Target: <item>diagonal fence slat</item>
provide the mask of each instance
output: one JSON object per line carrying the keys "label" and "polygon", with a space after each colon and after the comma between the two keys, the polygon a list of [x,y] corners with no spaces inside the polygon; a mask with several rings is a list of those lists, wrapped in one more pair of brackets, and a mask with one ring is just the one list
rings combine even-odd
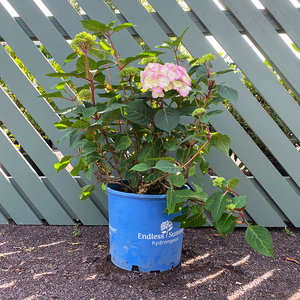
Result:
{"label": "diagonal fence slat", "polygon": [[256,46],[262,52],[266,59],[276,70],[284,80],[297,95],[299,98],[300,94],[300,89],[299,85],[300,75],[299,70],[300,62],[285,43],[283,43],[281,38],[264,16],[254,5],[251,1],[242,0],[237,2],[233,0],[223,0],[231,11],[240,21]]}
{"label": "diagonal fence slat", "polygon": [[80,200],[78,196],[80,188],[75,179],[65,170],[57,174],[53,167],[57,160],[56,156],[48,146],[32,127],[16,106],[2,90],[0,90],[0,95],[2,99],[2,104],[5,105],[5,112],[1,110],[0,113],[0,118],[7,127],[12,133],[29,155],[30,157],[34,157],[34,161],[41,170],[47,177],[50,182],[54,185],[56,189],[61,195],[69,206],[83,223],[92,225],[101,222],[106,222],[106,219],[91,200],[88,200],[84,202]]}
{"label": "diagonal fence slat", "polygon": [[[107,24],[115,20],[117,25],[129,21],[138,26],[113,35],[114,41],[122,57],[131,56],[143,51],[135,39],[138,35],[152,50],[164,40],[169,40],[169,36],[179,36],[185,28],[191,25],[183,40],[183,44],[193,56],[198,57],[209,52],[219,55],[203,35],[212,34],[294,135],[299,139],[299,106],[283,87],[268,68],[263,64],[240,34],[248,34],[250,38],[293,91],[299,95],[299,62],[277,33],[285,30],[296,44],[299,45],[299,34],[297,27],[299,22],[299,11],[287,0],[261,0],[267,10],[259,10],[248,0],[235,1],[231,0],[223,0],[226,10],[222,11],[210,0],[185,0],[191,10],[185,13],[175,0],[148,0],[157,12],[149,13],[138,0],[112,0],[120,12],[113,13],[102,0],[77,0],[87,15],[80,15],[75,11],[67,0],[45,0],[43,2],[54,16],[45,16],[33,0],[8,0],[21,17],[12,18],[0,3],[0,18],[1,36],[15,52],[31,73],[47,92],[52,91],[48,88],[61,80],[45,77],[44,74],[53,72],[53,68],[30,39],[39,40],[59,64],[63,65],[65,57],[73,51],[65,40],[84,30],[79,20],[95,19]],[[247,194],[249,203],[247,208],[248,218],[265,226],[285,226],[284,221],[290,221],[296,226],[300,226],[299,213],[300,177],[298,173],[299,165],[299,153],[274,121],[243,84],[234,74],[226,74],[226,85],[234,87],[239,93],[239,100],[235,107],[238,112],[291,176],[287,181],[272,164],[223,105],[217,106],[225,112],[217,118],[211,117],[212,126],[221,132],[230,135],[232,142],[232,149],[256,178],[247,178],[230,159],[214,151],[209,156],[213,170],[220,176],[237,177],[241,179],[238,192]],[[0,160],[13,177],[8,177],[0,170],[0,184],[1,194],[5,199],[0,198],[0,223],[6,223],[9,217],[19,224],[39,224],[44,217],[51,224],[72,223],[73,218],[78,218],[85,224],[107,224],[107,215],[106,198],[98,185],[95,195],[85,202],[78,200],[78,192],[81,186],[88,183],[85,178],[73,178],[66,170],[57,175],[52,166],[58,159],[4,92],[0,90],[0,100],[5,111],[0,112],[0,118],[32,158],[46,177],[38,176],[14,147],[7,137],[0,133],[0,143],[5,145],[5,153],[0,153]],[[37,99],[38,92],[32,84],[4,50],[0,49],[1,77],[49,137],[55,142],[61,137],[61,133],[52,125],[59,119],[43,98]],[[218,59],[214,64],[216,70],[224,69],[228,67],[222,59]],[[58,145],[61,152],[70,153],[67,143],[63,142]],[[169,52],[161,56],[162,61],[173,61],[173,54]],[[44,201],[38,201],[38,196],[32,189],[34,185],[45,197]],[[59,108],[69,107],[68,102],[54,99]],[[66,71],[71,71],[76,68],[72,62],[62,67]],[[205,185],[209,184],[210,179],[205,175]],[[52,212],[46,212],[54,202]]]}
{"label": "diagonal fence slat", "polygon": [[[261,180],[265,179],[266,174],[276,172],[273,179],[277,178],[286,187],[285,192],[290,190],[289,186],[265,156],[261,152],[250,138],[246,135],[244,131],[227,111],[228,110],[224,109],[225,114],[218,116],[219,118],[212,118],[211,123],[217,130],[230,135],[232,142],[232,149],[240,156],[239,146],[243,145],[241,150],[245,153],[241,157],[255,157],[255,160],[251,159],[249,163],[245,161],[246,164],[251,171],[259,176]],[[166,11],[165,7],[166,3],[158,0],[150,0],[149,2],[154,8],[164,19],[178,37],[182,32],[182,29],[190,25],[190,21],[188,17],[179,6],[169,4],[170,9]],[[203,35],[199,34],[199,29],[192,23],[183,40],[183,42],[193,56],[198,58],[198,56],[208,52],[214,52],[211,46]],[[260,205],[266,205],[266,210],[268,210],[268,214],[272,215],[273,221],[277,220],[278,226],[282,226],[282,222],[275,212],[271,209],[266,201],[259,199],[252,192],[249,198],[249,203],[260,203]],[[227,164],[225,172],[217,171],[217,166],[212,168],[221,176],[228,173],[230,168],[232,169],[231,174],[234,174],[235,170],[232,166]],[[282,193],[281,189],[276,189],[275,192],[273,187],[267,190],[275,197]],[[239,186],[240,190],[253,188],[250,184],[243,181]],[[256,214],[255,222],[265,222],[264,213],[260,216]],[[250,205],[247,209],[251,216],[251,211],[255,212],[256,208]],[[225,158],[223,159],[221,164],[223,169],[224,169]],[[227,67],[224,62],[222,66],[218,65],[216,66],[225,68]],[[294,220],[299,220],[295,215]],[[197,41],[193,38],[197,35]],[[208,161],[214,161],[213,157]],[[256,167],[252,164],[256,162]],[[220,116],[223,120],[219,120]],[[240,173],[239,177],[243,177]],[[215,153],[214,157],[218,155]],[[219,59],[214,63],[216,64]]]}
{"label": "diagonal fence slat", "polygon": [[291,1],[287,0],[261,0],[261,2],[267,9],[281,26],[297,46],[300,50],[300,35],[299,31],[300,25],[300,13],[294,6]]}
{"label": "diagonal fence slat", "polygon": [[22,190],[27,196],[35,207],[49,224],[56,225],[69,225],[74,223],[74,221],[53,197],[43,183],[40,178],[29,164],[16,149],[5,133],[1,129],[0,134],[0,145],[1,143],[0,161],[5,162],[9,162],[6,166],[7,171],[9,172]]}

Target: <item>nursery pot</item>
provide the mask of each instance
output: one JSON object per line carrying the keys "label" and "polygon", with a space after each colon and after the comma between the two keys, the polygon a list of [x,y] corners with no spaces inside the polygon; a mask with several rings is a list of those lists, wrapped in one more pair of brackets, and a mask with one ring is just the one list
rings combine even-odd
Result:
{"label": "nursery pot", "polygon": [[110,247],[111,261],[117,266],[126,270],[146,273],[158,271],[165,271],[171,269],[180,263],[183,233],[183,229],[179,228],[180,223],[170,222],[176,215],[163,212],[165,210],[167,201],[167,195],[142,195],[122,192],[120,191],[121,186],[117,184],[108,184],[106,188],[108,192],[109,214]]}

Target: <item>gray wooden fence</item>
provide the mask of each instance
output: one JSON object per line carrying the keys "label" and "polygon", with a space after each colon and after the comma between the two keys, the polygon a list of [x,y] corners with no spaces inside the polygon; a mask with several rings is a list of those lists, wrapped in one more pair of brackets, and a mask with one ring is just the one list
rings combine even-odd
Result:
{"label": "gray wooden fence", "polygon": [[[265,109],[266,105],[277,115],[296,141],[300,138],[300,106],[290,93],[300,98],[300,62],[278,33],[286,33],[300,50],[300,12],[289,0],[260,0],[265,9],[258,9],[251,0],[219,0],[224,9],[220,9],[213,0],[186,0],[189,9],[185,10],[174,0],[148,0],[154,11],[150,12],[137,0],[112,0],[118,11],[112,12],[103,0],[76,0],[85,13],[79,15],[67,0],[42,0],[52,15],[45,15],[33,0],[7,0],[19,15],[11,16],[4,6],[0,3],[0,41],[7,43],[41,86],[48,92],[59,80],[43,76],[53,71],[52,67],[33,41],[39,41],[50,53],[59,65],[63,66],[65,57],[71,53],[72,49],[66,40],[74,38],[75,34],[83,30],[79,20],[86,19],[95,19],[107,24],[114,20],[119,24],[129,21],[137,26],[132,30],[127,31],[121,39],[116,33],[115,42],[122,57],[131,56],[143,51],[134,38],[138,36],[152,49],[162,41],[181,34],[190,24],[182,43],[193,57],[198,57],[210,52],[218,57],[214,65],[215,70],[225,69],[229,67],[205,36],[213,36],[228,54],[237,68],[246,76],[266,102],[262,106],[235,73],[225,75],[226,85],[234,87],[239,92],[239,100],[234,106],[235,110],[271,153],[273,159],[284,168],[285,174],[279,171],[238,122],[228,109],[221,104],[217,107],[225,113],[211,120],[213,127],[222,133],[230,136],[234,153],[249,169],[251,176],[246,176],[232,159],[217,151],[212,151],[208,159],[215,173],[226,178],[239,177],[240,183],[237,191],[241,194],[246,194],[248,199],[247,218],[261,225],[272,227],[284,227],[286,222],[290,222],[295,226],[300,227],[300,154],[297,147],[282,130],[278,123]],[[0,130],[0,161],[2,165],[0,172],[0,225],[11,219],[18,224],[40,224],[44,219],[50,224],[73,224],[76,219],[87,225],[107,225],[107,200],[99,185],[93,197],[83,202],[79,201],[79,188],[87,183],[85,177],[72,177],[67,169],[57,174],[52,166],[58,161],[57,152],[51,149],[2,87],[0,93],[0,119],[38,167],[38,173],[13,143],[5,131]],[[0,46],[0,77],[53,142],[59,141],[61,134],[53,125],[59,118],[45,99],[36,98],[39,94],[38,90],[4,49]],[[272,66],[273,71],[263,62],[243,37],[247,36]],[[60,153],[69,154],[68,142],[61,142],[58,146]],[[211,177],[204,176],[204,187],[212,192]],[[69,104],[61,100],[54,100],[61,109]],[[70,64],[62,68],[66,71],[73,71],[74,65]],[[165,54],[163,60],[173,61],[172,54]],[[279,76],[289,89],[289,93],[279,80]]]}

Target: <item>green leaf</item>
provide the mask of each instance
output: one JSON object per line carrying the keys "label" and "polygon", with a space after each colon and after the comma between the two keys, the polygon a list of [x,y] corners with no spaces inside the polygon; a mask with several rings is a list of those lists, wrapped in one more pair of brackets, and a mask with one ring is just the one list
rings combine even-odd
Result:
{"label": "green leaf", "polygon": [[176,108],[169,107],[165,107],[156,112],[156,113],[154,117],[154,122],[155,126],[156,126],[162,130],[164,130],[168,132],[170,132],[176,127],[179,122],[180,118],[180,115]]}
{"label": "green leaf", "polygon": [[231,102],[236,103],[238,99],[238,92],[234,89],[233,88],[222,85],[217,85],[216,88],[217,91],[220,96],[225,98],[226,99]]}
{"label": "green leaf", "polygon": [[139,164],[135,165],[130,169],[131,171],[135,170],[133,171],[143,172],[148,171],[152,167],[145,163],[141,163]]}
{"label": "green leaf", "polygon": [[137,25],[133,25],[132,23],[124,23],[122,24],[117,26],[113,28],[113,32],[117,32],[121,30],[125,29],[129,27],[133,27]]}
{"label": "green leaf", "polygon": [[151,133],[148,133],[145,138],[146,138],[147,142],[152,143],[153,143],[153,137]]}
{"label": "green leaf", "polygon": [[212,110],[214,111],[210,111],[206,113],[207,116],[211,116],[221,114],[225,112],[222,110]]}
{"label": "green leaf", "polygon": [[64,156],[60,161],[59,163],[54,164],[54,167],[57,171],[57,173],[62,170],[66,168],[68,165],[72,157],[73,156]]}
{"label": "green leaf", "polygon": [[173,185],[177,187],[182,187],[186,181],[183,174],[181,173],[177,173],[179,174],[172,173],[174,174],[169,175],[168,178],[171,181],[172,185]]}
{"label": "green leaf", "polygon": [[163,144],[166,149],[170,151],[175,151],[176,147],[176,145],[174,141],[164,141],[164,144]]}
{"label": "green leaf", "polygon": [[228,181],[228,188],[232,190],[234,190],[239,182],[239,179],[235,178],[231,179]]}
{"label": "green leaf", "polygon": [[80,155],[79,154],[79,158],[81,156],[85,156],[89,154],[90,153],[94,152],[98,147],[96,143],[91,141],[88,142],[87,141],[83,147],[82,146],[82,151]]}
{"label": "green leaf", "polygon": [[215,228],[218,230],[219,234],[226,234],[224,235],[230,234],[234,230],[238,217],[235,217],[230,214],[224,213],[223,213],[219,220],[215,221],[214,224]]}
{"label": "green leaf", "polygon": [[104,84],[105,82],[105,76],[104,74],[100,72],[101,73],[98,73],[92,78],[99,83]]}
{"label": "green leaf", "polygon": [[191,25],[189,26],[184,30],[182,34],[173,41],[172,40],[172,44],[178,47],[187,30],[188,30]]}
{"label": "green leaf", "polygon": [[91,153],[85,158],[86,162],[91,164],[101,159],[101,157],[99,153],[95,151]]}
{"label": "green leaf", "polygon": [[149,159],[156,158],[159,156],[159,150],[156,142],[154,143],[149,143],[144,146],[140,151],[138,155],[138,159],[140,163],[145,162]]}
{"label": "green leaf", "polygon": [[87,185],[82,188],[81,189],[79,194],[80,200],[86,200],[92,193],[95,189],[95,186],[93,185]]}
{"label": "green leaf", "polygon": [[95,32],[99,32],[99,31],[104,33],[107,30],[108,26],[98,21],[94,20],[85,20],[83,21],[79,21],[82,23],[83,27],[89,31]]}
{"label": "green leaf", "polygon": [[147,52],[143,52],[134,57],[129,57],[125,58],[125,60],[123,62],[124,65],[126,65],[130,63],[139,59],[141,59],[151,57],[157,56],[162,54],[165,52],[153,51],[149,51]]}
{"label": "green leaf", "polygon": [[181,223],[180,228],[198,227],[200,227],[206,224],[206,220],[203,216],[203,212],[194,215],[188,218]]}
{"label": "green leaf", "polygon": [[219,133],[215,133],[217,134],[213,134],[210,141],[218,150],[223,152],[228,156],[229,156],[230,144],[230,139],[227,135],[223,135]]}
{"label": "green leaf", "polygon": [[116,149],[122,150],[126,150],[131,144],[131,140],[128,136],[124,135],[126,136],[120,136],[120,137],[116,139],[115,145]]}
{"label": "green leaf", "polygon": [[194,198],[199,199],[197,193],[189,189],[181,189],[183,190],[178,190],[174,191],[175,202],[177,203],[181,203],[187,201],[188,199],[192,199]]}
{"label": "green leaf", "polygon": [[257,225],[253,225],[248,227],[245,234],[245,238],[248,244],[255,250],[261,254],[270,257],[274,258],[272,240],[271,236],[267,229],[261,226]]}
{"label": "green leaf", "polygon": [[86,119],[90,119],[97,111],[97,107],[91,106],[93,107],[85,108],[82,113],[82,117]]}
{"label": "green leaf", "polygon": [[61,92],[57,91],[58,92],[50,93],[45,93],[41,95],[37,96],[37,98],[42,98],[40,97],[47,98],[63,98],[63,96]]}
{"label": "green leaf", "polygon": [[164,160],[159,160],[153,168],[158,169],[166,173],[176,173],[182,171],[183,169],[176,164],[172,162]]}
{"label": "green leaf", "polygon": [[203,184],[202,180],[199,174],[197,173],[195,173],[194,176],[199,183],[202,184]]}
{"label": "green leaf", "polygon": [[84,139],[86,134],[82,131],[77,129],[76,131],[72,132],[72,134],[70,134],[70,147],[72,147],[77,144],[80,140]]}
{"label": "green leaf", "polygon": [[133,188],[136,187],[139,182],[139,178],[138,177],[134,177],[131,181],[131,185]]}
{"label": "green leaf", "polygon": [[86,178],[89,180],[91,180],[93,173],[94,167],[95,165],[94,164],[90,164],[89,167],[88,171],[86,173]]}
{"label": "green leaf", "polygon": [[65,129],[71,127],[71,126],[73,123],[68,120],[63,120],[54,124],[56,128],[60,130]]}
{"label": "green leaf", "polygon": [[85,165],[85,162],[81,159],[80,159],[77,165],[73,168],[71,172],[70,172],[72,176],[78,176],[79,172],[82,170]]}
{"label": "green leaf", "polygon": [[126,173],[125,176],[125,180],[133,179],[135,175],[133,171],[130,171]]}
{"label": "green leaf", "polygon": [[[85,73],[87,72],[87,68],[85,56],[81,56],[77,61],[76,63],[76,67],[79,72],[82,73],[84,72]],[[89,70],[97,70],[97,64],[94,60],[89,57],[88,58]]]}
{"label": "green leaf", "polygon": [[215,193],[209,197],[204,206],[205,209],[211,212],[214,221],[218,221],[218,220],[221,216],[223,213],[225,209],[227,204],[226,197],[222,192],[217,192]]}
{"label": "green leaf", "polygon": [[78,73],[77,69],[76,71],[71,72],[67,73],[62,72],[58,72],[46,74],[46,76],[51,77],[57,78],[62,77],[62,78],[67,77],[84,77],[85,75],[85,73]]}
{"label": "green leaf", "polygon": [[236,205],[236,208],[242,208],[246,206],[247,205],[247,201],[246,196],[240,196],[232,198],[232,204]]}
{"label": "green leaf", "polygon": [[[76,108],[76,106],[72,106],[74,107],[69,107],[64,109],[55,111],[56,114],[66,114],[71,112],[75,110]],[[56,124],[58,124],[57,122]]]}
{"label": "green leaf", "polygon": [[175,210],[176,204],[174,200],[173,194],[174,190],[172,185],[171,185],[168,190],[167,193],[167,206],[168,214],[173,213]]}
{"label": "green leaf", "polygon": [[65,61],[63,65],[64,65],[69,62],[75,59],[76,57],[77,59],[77,54],[78,56],[77,52],[74,52],[72,53],[66,57]]}
{"label": "green leaf", "polygon": [[142,100],[134,100],[129,103],[127,109],[126,107],[126,112],[127,114],[125,116],[128,120],[133,122],[139,125],[146,125],[150,124],[153,120],[153,116],[154,114],[152,108]]}
{"label": "green leaf", "polygon": [[209,119],[210,119],[209,115],[203,115],[200,119],[201,122],[207,124],[209,123]]}
{"label": "green leaf", "polygon": [[202,157],[201,161],[199,165],[200,169],[204,175],[205,174],[206,174],[209,168],[209,162]]}
{"label": "green leaf", "polygon": [[196,167],[194,164],[193,167],[192,165],[188,171],[188,177],[189,177],[193,176],[196,172]]}
{"label": "green leaf", "polygon": [[77,128],[84,129],[88,127],[88,125],[86,121],[78,120],[72,124],[72,125],[73,128]]}
{"label": "green leaf", "polygon": [[187,214],[183,215],[177,216],[171,220],[173,221],[171,222],[180,222],[180,223],[184,221],[187,217]]}

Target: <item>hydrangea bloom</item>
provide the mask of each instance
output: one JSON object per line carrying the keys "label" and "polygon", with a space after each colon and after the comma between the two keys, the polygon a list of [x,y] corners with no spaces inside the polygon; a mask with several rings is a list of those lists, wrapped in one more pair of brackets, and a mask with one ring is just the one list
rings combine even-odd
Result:
{"label": "hydrangea bloom", "polygon": [[144,71],[141,72],[141,85],[143,89],[152,91],[152,98],[164,97],[164,93],[172,89],[178,91],[181,96],[187,96],[191,88],[191,79],[187,73],[185,68],[171,63],[166,63],[162,65],[158,63],[149,63],[146,67]]}

